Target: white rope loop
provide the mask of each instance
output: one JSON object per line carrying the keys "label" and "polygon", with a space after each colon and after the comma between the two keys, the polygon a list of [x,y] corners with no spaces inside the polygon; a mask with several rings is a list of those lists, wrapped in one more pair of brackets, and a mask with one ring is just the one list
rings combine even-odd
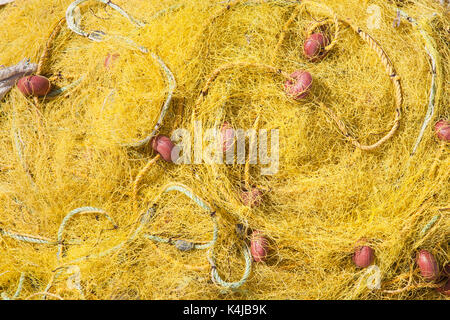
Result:
{"label": "white rope loop", "polygon": [[155,61],[159,64],[165,75],[168,83],[168,91],[167,96],[162,108],[158,119],[151,133],[144,138],[138,141],[132,143],[126,144],[121,145],[127,147],[132,147],[137,148],[145,145],[149,143],[153,137],[157,135],[158,131],[162,125],[164,119],[171,103],[174,93],[176,89],[177,85],[174,75],[161,58],[157,55],[151,52],[149,53]]}
{"label": "white rope loop", "polygon": [[215,245],[218,238],[218,225],[215,213],[209,205],[204,201],[198,197],[190,190],[186,187],[180,184],[169,184],[164,187],[162,194],[167,193],[173,191],[181,192],[203,209],[209,212],[213,221],[214,225],[213,234],[213,239],[205,244],[200,244],[188,241],[182,240],[178,240],[172,243],[171,239],[166,239],[153,235],[147,234],[143,235],[148,239],[157,242],[163,243],[174,244],[179,250],[184,251],[188,251],[193,249],[202,250],[209,248]]}
{"label": "white rope loop", "polygon": [[251,254],[250,250],[246,244],[244,246],[244,250],[245,268],[244,273],[242,277],[239,281],[233,282],[227,282],[221,279],[216,266],[213,250],[211,250],[208,260],[211,266],[211,275],[214,282],[225,288],[229,288],[230,289],[235,290],[242,286],[247,280],[251,272],[252,261]]}
{"label": "white rope loop", "polygon": [[[68,28],[77,34],[88,38],[93,41],[98,41],[96,42],[102,41],[106,33],[102,31],[96,30],[89,33],[82,30],[78,24],[80,21],[76,21],[74,12],[77,7],[84,2],[88,0],[76,0],[67,7],[66,14],[66,19]],[[145,24],[137,20],[128,15],[122,8],[108,0],[96,0],[108,6],[117,11],[124,17],[139,27],[145,26],[143,25]]]}

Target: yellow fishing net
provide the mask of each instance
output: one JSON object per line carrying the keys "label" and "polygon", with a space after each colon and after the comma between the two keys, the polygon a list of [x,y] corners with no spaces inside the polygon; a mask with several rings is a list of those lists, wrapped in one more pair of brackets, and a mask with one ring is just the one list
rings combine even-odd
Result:
{"label": "yellow fishing net", "polygon": [[[6,299],[447,299],[434,289],[443,284],[423,281],[414,259],[418,250],[425,249],[433,253],[442,269],[450,260],[449,185],[450,146],[435,138],[434,122],[449,118],[449,10],[446,4],[429,0],[405,1],[358,0],[320,1],[257,0],[241,1],[172,0],[158,1],[78,1],[71,7],[72,0],[18,0],[0,8],[0,65],[11,66],[26,58],[39,65],[38,72],[51,80],[55,94],[41,99],[25,97],[15,86],[0,102],[0,293]],[[181,127],[192,135],[200,122],[204,129],[219,128],[225,121],[235,128],[277,130],[279,137],[279,168],[273,175],[261,175],[262,164],[209,164],[205,163],[179,164],[165,162],[153,152],[147,139],[157,132],[168,136]],[[297,102],[285,93],[284,84],[293,70],[307,69],[314,79],[309,96]],[[327,54],[321,61],[311,62],[302,55],[305,38],[314,30],[321,30],[331,36]],[[270,254],[265,262],[250,262],[248,230],[260,230],[270,241]],[[359,270],[352,262],[353,249],[362,243],[375,249],[374,266]],[[252,207],[242,203],[241,190],[253,186],[263,191],[262,205]],[[162,110],[167,112],[159,122]]]}

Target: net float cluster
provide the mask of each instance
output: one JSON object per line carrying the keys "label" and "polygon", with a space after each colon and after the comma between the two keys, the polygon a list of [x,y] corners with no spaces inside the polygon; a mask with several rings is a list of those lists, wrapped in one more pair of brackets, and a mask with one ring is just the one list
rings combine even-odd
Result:
{"label": "net float cluster", "polygon": [[[423,249],[416,253],[416,257],[415,261],[418,267],[421,276],[425,281],[430,282],[439,283],[444,282],[444,284],[436,289],[439,292],[448,296],[450,295],[450,264],[447,264],[441,271],[438,263],[434,255],[427,250]],[[373,264],[375,257],[375,250],[368,245],[356,247],[352,256],[352,260],[357,267],[362,268],[366,268]]]}
{"label": "net float cluster", "polygon": [[[285,81],[285,90],[287,94],[295,100],[299,100],[304,98],[308,96],[309,91],[313,81],[312,75],[308,71],[304,70],[296,70],[289,76],[293,79]],[[307,38],[304,44],[303,53],[306,58],[312,62],[316,62],[320,60],[326,56],[328,52],[325,49],[330,42],[329,38],[323,33],[319,32],[320,33],[314,33]]]}

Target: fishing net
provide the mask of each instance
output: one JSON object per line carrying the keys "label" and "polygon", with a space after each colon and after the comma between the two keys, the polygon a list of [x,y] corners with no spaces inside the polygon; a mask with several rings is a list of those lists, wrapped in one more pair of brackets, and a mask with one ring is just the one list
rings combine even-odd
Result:
{"label": "fishing net", "polygon": [[[433,127],[436,120],[449,118],[449,5],[431,0],[403,1],[290,1],[286,0],[246,1],[126,1],[18,0],[0,7],[0,83],[9,89],[0,102],[0,290],[4,299],[446,299],[434,289],[443,284],[423,281],[414,259],[418,250],[425,249],[432,253],[442,267],[450,261],[449,184],[450,146],[436,138]],[[235,129],[267,130],[269,139],[278,134],[279,165],[271,174],[263,173],[272,164],[251,163],[248,152],[241,160],[228,164],[206,163],[193,156],[189,165],[166,162],[151,149],[151,139],[160,134],[170,136],[180,127],[190,134],[192,150],[198,128],[219,130],[225,122]],[[52,91],[43,98],[25,97],[1,72],[25,59],[52,83]],[[298,101],[286,94],[285,84],[296,69],[308,70],[314,79],[308,96]],[[304,40],[314,31],[321,31],[330,38],[324,59],[310,62],[303,54]],[[257,229],[266,236],[271,247],[267,261],[252,262],[249,233]],[[355,246],[369,245],[376,251],[373,267],[359,270],[351,261]],[[261,189],[262,197],[258,207],[244,204],[242,192],[253,188]]]}

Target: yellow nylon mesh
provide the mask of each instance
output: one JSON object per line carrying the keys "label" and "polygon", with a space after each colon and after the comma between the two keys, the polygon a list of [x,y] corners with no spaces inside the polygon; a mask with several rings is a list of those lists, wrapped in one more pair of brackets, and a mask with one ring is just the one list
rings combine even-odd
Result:
{"label": "yellow nylon mesh", "polygon": [[[138,151],[121,146],[145,137],[153,129],[168,91],[168,82],[156,61],[118,38],[95,43],[70,31],[65,24],[54,40],[42,73],[61,88],[85,76],[80,84],[55,98],[40,100],[38,108],[15,88],[1,101],[0,162],[0,229],[55,239],[64,216],[75,208],[89,206],[104,209],[119,226],[116,230],[102,214],[80,215],[69,221],[64,231],[65,257],[56,259],[57,246],[25,243],[6,236],[0,237],[0,289],[12,298],[22,273],[26,274],[19,299],[43,291],[50,282],[49,292],[70,299],[444,299],[433,288],[419,288],[424,282],[414,264],[410,288],[395,294],[385,292],[406,287],[416,251],[421,247],[434,253],[441,266],[449,262],[449,212],[441,209],[449,208],[449,147],[438,142],[432,127],[439,118],[450,118],[448,89],[449,15],[438,1],[425,0],[415,1],[321,1],[342,18],[349,18],[378,41],[391,60],[401,80],[404,100],[400,128],[390,140],[374,151],[366,152],[353,147],[316,101],[324,102],[345,124],[350,134],[362,143],[375,143],[393,126],[394,89],[377,54],[351,29],[342,23],[336,45],[321,62],[309,62],[301,55],[306,31],[313,22],[329,17],[325,11],[310,4],[294,19],[278,52],[273,50],[296,4],[263,3],[256,5],[235,5],[212,21],[208,20],[227,5],[210,1],[182,0],[183,6],[152,19],[153,14],[181,2],[177,1],[114,1],[131,16],[148,24],[141,29],[100,2],[89,1],[79,6],[84,31],[100,30],[129,38],[161,57],[176,77],[177,90],[160,132],[169,136],[176,127],[192,130],[196,119],[208,129],[227,121],[235,128],[252,128],[259,113],[259,129],[279,129],[280,165],[277,175],[261,176],[261,165],[249,165],[250,183],[265,190],[263,205],[253,209],[243,205],[239,195],[245,176],[245,165],[177,165],[158,160],[141,179],[134,203],[133,189],[134,178],[154,155],[150,150]],[[219,273],[224,281],[238,281],[244,272],[243,243],[234,230],[237,222],[262,231],[271,239],[271,254],[267,263],[253,263],[251,276],[239,290],[226,290],[212,282],[206,250],[181,252],[172,245],[152,242],[140,235],[115,253],[74,264],[80,269],[66,269],[52,281],[58,269],[78,258],[102,252],[126,240],[138,226],[139,215],[151,205],[162,186],[171,181],[185,184],[216,209],[220,235],[213,249]],[[54,24],[63,17],[71,0],[18,0],[0,9],[0,65],[13,65],[26,56],[37,63]],[[213,228],[209,215],[180,193],[163,194],[157,216],[141,232],[201,242],[211,240]],[[435,114],[414,157],[410,155],[426,113],[431,82],[430,62],[420,32],[404,19],[399,28],[392,28],[396,5],[420,22],[435,42],[443,70],[437,75],[442,84]],[[250,68],[231,68],[218,76],[197,109],[195,103],[210,74],[222,65],[241,62],[271,65],[288,73],[301,68],[312,73],[314,81],[309,97],[296,103],[284,93],[284,77]],[[375,263],[381,270],[381,290],[371,290],[364,285],[367,274],[354,266],[350,258],[356,243],[369,243],[375,250]],[[106,55],[120,54],[109,70],[103,65]],[[424,236],[419,232],[437,214],[440,218]],[[380,26],[372,27],[373,8],[380,8]],[[84,298],[72,284],[74,280],[78,271]]]}

